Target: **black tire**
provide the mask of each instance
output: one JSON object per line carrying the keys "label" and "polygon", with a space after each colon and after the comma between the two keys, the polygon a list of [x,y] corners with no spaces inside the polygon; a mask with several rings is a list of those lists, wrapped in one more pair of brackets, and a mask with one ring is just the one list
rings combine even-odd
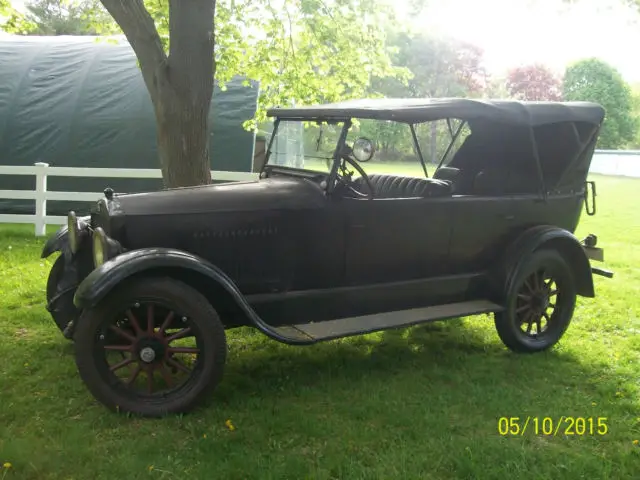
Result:
{"label": "black tire", "polygon": [[[559,341],[570,324],[575,307],[577,292],[572,270],[559,252],[552,250],[539,250],[530,255],[514,279],[510,291],[506,293],[506,309],[493,315],[498,335],[506,346],[513,351],[521,353],[532,353],[549,349]],[[536,334],[532,332],[535,324]],[[527,332],[522,328],[526,324]]]}
{"label": "black tire", "polygon": [[59,255],[55,261],[51,269],[47,280],[46,291],[46,296],[47,304],[49,304],[51,299],[56,295],[58,285],[60,282],[64,273],[64,255]]}
{"label": "black tire", "polygon": [[77,311],[73,305],[73,291],[66,293],[57,299],[52,309],[51,301],[58,293],[59,284],[62,282],[65,271],[65,259],[62,253],[55,261],[51,269],[47,280],[46,289],[46,301],[49,312],[59,330],[63,332],[68,324],[77,317]]}
{"label": "black tire", "polygon": [[[152,417],[188,412],[206,400],[222,379],[227,349],[225,330],[216,311],[202,294],[184,283],[169,278],[141,277],[122,285],[108,295],[94,308],[85,311],[78,322],[75,333],[75,357],[80,376],[96,399],[112,410]],[[181,332],[193,333],[197,347],[176,347],[181,350],[193,350],[197,357],[195,365],[182,384],[163,393],[152,393],[156,380],[160,379],[167,387],[174,387],[166,377],[168,370],[176,371],[189,368],[176,360],[169,329],[178,327],[174,325],[179,325],[178,339],[191,338],[192,334],[179,336]],[[131,360],[127,366],[135,367],[126,382],[116,376],[123,367],[115,372],[110,370],[118,365],[108,365],[107,354],[130,347],[127,352],[121,351],[122,361]],[[144,394],[135,391],[135,382],[146,378],[148,390]],[[138,332],[128,347],[112,340],[130,337],[132,332]],[[146,314],[140,312],[147,312],[154,321],[149,332]],[[157,332],[158,319],[165,318]],[[133,328],[133,319],[138,328]],[[152,309],[146,310],[150,304]]]}

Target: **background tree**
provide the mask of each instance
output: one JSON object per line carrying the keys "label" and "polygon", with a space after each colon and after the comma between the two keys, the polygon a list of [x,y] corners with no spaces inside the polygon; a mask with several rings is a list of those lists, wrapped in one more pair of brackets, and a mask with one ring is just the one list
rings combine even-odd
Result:
{"label": "background tree", "polygon": [[536,64],[522,66],[511,69],[508,73],[506,81],[506,88],[510,96],[521,100],[540,101],[558,101],[562,99],[562,82],[546,65]]}
{"label": "background tree", "polygon": [[637,133],[638,124],[633,112],[632,96],[630,88],[616,69],[602,60],[593,58],[580,61],[568,67],[565,73],[563,85],[564,98],[568,100],[583,101],[593,101],[601,104],[606,109],[607,113],[598,145],[601,148],[613,149],[624,148],[628,143],[632,142]]}
{"label": "background tree", "polygon": [[117,25],[102,5],[99,0],[34,0],[24,4],[27,10],[26,17],[32,24],[32,28],[27,31],[27,35],[92,35],[121,33]]}
{"label": "background tree", "polygon": [[264,119],[265,106],[286,105],[295,100],[307,103],[360,96],[368,86],[371,75],[385,76],[398,73],[390,64],[380,23],[391,13],[375,0],[283,0],[276,10],[268,0],[127,0],[100,0],[123,31],[138,58],[143,78],[150,94],[156,115],[160,161],[165,185],[170,187],[210,183],[208,120],[214,77],[222,85],[236,74],[261,82],[258,114],[255,121]]}
{"label": "background tree", "polygon": [[[372,78],[371,92],[390,97],[411,97],[415,98],[436,97],[477,97],[482,95],[487,83],[487,76],[483,64],[483,50],[473,44],[444,36],[432,36],[403,32],[396,30],[389,35],[388,45],[395,51],[392,57],[394,65],[405,68],[410,72],[410,78]],[[378,143],[385,158],[397,157],[401,159],[412,155],[413,141],[409,129],[402,125],[384,124],[369,122],[371,131],[366,132],[374,140],[379,139]],[[432,122],[427,125],[417,127],[423,153],[429,152],[430,161],[435,162],[448,143],[448,130],[446,125]],[[429,131],[425,132],[425,126]]]}
{"label": "background tree", "polygon": [[0,30],[10,33],[19,34],[27,34],[35,28],[35,25],[31,22],[21,13],[14,8],[13,7],[10,0],[0,0]]}
{"label": "background tree", "polygon": [[406,82],[394,79],[381,81],[375,78],[372,88],[386,95],[394,96],[425,97],[452,96],[479,96],[485,87],[485,71],[483,65],[483,50],[474,44],[443,36],[431,36],[401,32],[397,32],[390,37],[389,44],[396,52],[392,57],[395,65],[407,68],[411,73],[411,78]]}
{"label": "background tree", "polygon": [[632,109],[636,124],[636,133],[632,141],[627,147],[631,149],[640,150],[640,83],[635,83],[637,84],[631,86],[632,98]]}

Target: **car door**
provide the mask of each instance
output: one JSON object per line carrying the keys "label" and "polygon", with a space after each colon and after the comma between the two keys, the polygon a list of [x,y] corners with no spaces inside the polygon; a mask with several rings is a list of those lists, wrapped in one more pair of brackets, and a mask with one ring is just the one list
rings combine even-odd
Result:
{"label": "car door", "polygon": [[489,267],[494,260],[498,258],[505,245],[514,226],[515,217],[511,200],[509,196],[501,195],[490,196],[463,195],[453,197],[449,211],[451,215],[452,230],[449,262],[450,273],[468,273],[479,272]]}
{"label": "car door", "polygon": [[451,198],[401,198],[365,200],[359,199],[344,199],[342,203],[345,221],[345,278],[347,285],[361,285],[412,280],[439,275],[446,271],[451,230],[450,216]]}

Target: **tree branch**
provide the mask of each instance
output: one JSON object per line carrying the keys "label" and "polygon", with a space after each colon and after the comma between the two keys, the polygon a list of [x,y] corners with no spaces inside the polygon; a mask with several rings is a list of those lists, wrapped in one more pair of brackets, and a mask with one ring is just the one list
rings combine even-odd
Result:
{"label": "tree branch", "polygon": [[143,0],[101,0],[103,5],[120,27],[129,42],[139,61],[145,82],[152,96],[157,90],[157,81],[156,77],[162,68],[167,62],[167,57],[163,49],[161,39],[154,22],[144,5]]}

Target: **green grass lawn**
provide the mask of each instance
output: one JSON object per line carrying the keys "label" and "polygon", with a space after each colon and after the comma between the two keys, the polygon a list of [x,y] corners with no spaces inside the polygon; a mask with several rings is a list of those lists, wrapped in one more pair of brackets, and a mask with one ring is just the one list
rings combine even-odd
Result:
{"label": "green grass lawn", "polygon": [[[229,332],[230,351],[225,378],[208,406],[185,416],[145,421],[111,413],[93,400],[76,373],[72,344],[63,338],[44,309],[45,283],[52,261],[38,258],[44,240],[34,238],[32,227],[0,226],[0,463],[11,462],[11,469],[0,469],[0,479],[302,479],[533,479],[636,479],[640,477],[640,249],[640,180],[597,176],[598,214],[594,217],[583,216],[578,235],[595,232],[605,250],[606,266],[617,272],[613,280],[595,277],[597,299],[579,299],[573,323],[560,343],[550,352],[528,356],[512,354],[501,344],[488,315],[301,347],[287,347],[246,328]],[[500,417],[562,418],[569,417],[606,418],[606,435],[563,435],[564,425],[556,436],[533,432],[533,419],[523,436],[501,436],[497,430]],[[235,430],[224,425],[230,419]]]}

